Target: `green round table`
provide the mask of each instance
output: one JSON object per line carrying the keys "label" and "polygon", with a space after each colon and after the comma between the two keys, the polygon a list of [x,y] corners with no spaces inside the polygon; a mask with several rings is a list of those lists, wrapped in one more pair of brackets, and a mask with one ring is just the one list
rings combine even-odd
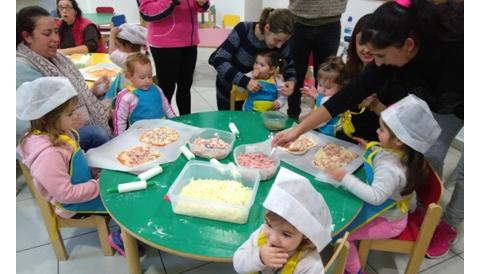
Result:
{"label": "green round table", "polygon": [[[113,170],[102,170],[100,180],[100,189],[103,202],[109,213],[122,229],[123,236],[130,273],[140,273],[136,239],[160,250],[182,256],[200,260],[223,262],[230,262],[236,249],[262,224],[264,211],[262,204],[275,178],[260,183],[255,202],[251,209],[247,224],[242,225],[175,214],[172,210],[171,204],[163,198],[187,162],[185,156],[181,155],[178,159],[172,163],[162,164],[163,172],[149,180],[155,182],[157,186],[147,188],[146,190],[121,194],[117,193],[108,193],[107,190],[119,184],[138,180],[135,175]],[[227,111],[215,111],[198,113],[177,117],[171,120],[203,128],[209,127],[229,131],[228,126],[229,122],[234,122],[239,130],[240,135],[235,142],[235,146],[263,141],[267,139],[270,132],[264,127],[259,113],[251,112]],[[316,181],[314,177],[282,161],[280,165],[286,167],[308,178],[316,189],[322,194],[331,212],[333,223],[333,235],[337,234],[353,220],[362,208],[363,202],[352,194],[340,188],[336,188],[328,184]],[[232,152],[228,157],[222,160],[223,163],[234,162]],[[361,168],[355,175],[364,178],[363,170]],[[290,126],[294,120],[288,120]]]}

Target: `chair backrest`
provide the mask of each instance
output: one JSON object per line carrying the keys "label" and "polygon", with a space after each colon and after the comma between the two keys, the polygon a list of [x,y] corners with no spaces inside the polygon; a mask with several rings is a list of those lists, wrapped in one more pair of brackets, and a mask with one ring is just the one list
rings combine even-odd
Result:
{"label": "chair backrest", "polygon": [[230,110],[235,110],[235,106],[237,101],[245,101],[247,97],[248,93],[249,92],[243,92],[239,91],[235,86],[234,88],[232,88],[230,96]]}
{"label": "chair backrest", "polygon": [[347,258],[349,249],[349,242],[347,241],[349,233],[347,231],[342,238],[337,240],[334,253],[332,256],[329,260],[325,267],[325,274],[343,274],[344,272]]}
{"label": "chair backrest", "polygon": [[429,204],[434,203],[439,204],[441,197],[443,193],[443,185],[441,180],[438,175],[430,165],[428,165],[428,169],[429,169],[427,177],[423,184],[419,185],[415,190],[418,198],[420,202],[424,207],[428,207]]}
{"label": "chair backrest", "polygon": [[232,28],[240,22],[240,17],[239,15],[231,14],[225,14],[223,17],[223,28]]}
{"label": "chair backrest", "polygon": [[105,13],[112,14],[114,13],[114,9],[113,7],[105,6],[99,6],[101,7],[96,7],[96,12],[99,13]]}

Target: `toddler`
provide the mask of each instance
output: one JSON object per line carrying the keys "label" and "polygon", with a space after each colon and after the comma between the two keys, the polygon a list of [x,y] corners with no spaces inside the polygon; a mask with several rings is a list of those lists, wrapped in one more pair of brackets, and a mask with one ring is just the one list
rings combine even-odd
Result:
{"label": "toddler", "polygon": [[157,85],[153,84],[152,77],[152,66],[150,60],[145,54],[139,53],[135,53],[128,56],[125,65],[125,77],[134,85],[132,90],[127,88],[123,89],[118,95],[115,105],[113,117],[113,134],[117,136],[125,131],[130,125],[139,120],[148,119],[171,118],[176,116],[163,92]]}
{"label": "toddler", "polygon": [[[412,193],[418,184],[424,181],[428,172],[428,165],[423,155],[435,142],[440,134],[441,130],[425,102],[414,95],[409,95],[381,112],[380,126],[377,131],[379,142],[373,142],[367,143],[364,139],[354,138],[366,148],[364,156],[364,168],[367,179],[367,184],[351,174],[347,174],[345,170],[331,167],[326,169],[330,176],[355,195],[366,202],[359,215],[347,229],[352,231],[349,236],[349,241],[368,239],[388,239],[399,235],[406,228],[408,216],[408,207]],[[349,274],[358,274],[361,267],[355,243],[351,243],[346,269]],[[381,206],[384,210],[378,213],[374,206]]]}
{"label": "toddler", "polygon": [[328,208],[321,194],[311,185],[310,181],[294,172],[282,167],[279,172],[274,183],[263,204],[266,210],[265,221],[257,230],[250,235],[249,239],[238,248],[233,257],[233,263],[235,270],[239,273],[245,273],[260,272],[264,274],[283,273],[324,273],[324,268],[319,253],[331,240],[331,231],[332,219]]}
{"label": "toddler", "polygon": [[80,217],[84,213],[107,213],[99,196],[99,184],[98,179],[93,177],[84,154],[79,145],[79,137],[77,132],[72,129],[72,114],[77,104],[77,93],[68,79],[63,77],[43,77],[30,82],[26,82],[17,89],[16,96],[16,117],[21,120],[30,121],[30,128],[21,140],[17,150],[22,158],[22,162],[29,168],[33,178],[33,183],[40,194],[55,207],[55,213],[64,218]]}

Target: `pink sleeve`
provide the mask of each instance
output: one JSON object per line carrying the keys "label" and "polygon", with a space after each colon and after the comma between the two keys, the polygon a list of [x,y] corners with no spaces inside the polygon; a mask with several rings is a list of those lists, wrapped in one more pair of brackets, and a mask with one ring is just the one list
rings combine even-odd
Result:
{"label": "pink sleeve", "polygon": [[112,120],[113,120],[113,136],[117,136],[124,132],[127,128],[128,124],[128,118],[132,110],[134,109],[138,102],[138,100],[134,94],[130,92],[126,89],[124,89],[118,94]]}
{"label": "pink sleeve", "polygon": [[162,13],[167,11],[167,10],[172,4],[172,0],[139,0],[140,4],[139,8],[142,13],[149,16],[154,16]]}
{"label": "pink sleeve", "polygon": [[54,199],[62,203],[78,203],[92,200],[99,195],[99,187],[97,179],[92,179],[84,183],[73,185],[71,182],[69,171],[69,163],[70,157],[65,154],[69,153],[66,149],[64,154],[56,149],[51,149],[40,154],[31,167],[31,172],[36,181],[43,186]]}
{"label": "pink sleeve", "polygon": [[167,118],[172,118],[177,116],[174,111],[164,94],[160,87],[157,86],[158,89],[161,95],[162,101],[162,107]]}

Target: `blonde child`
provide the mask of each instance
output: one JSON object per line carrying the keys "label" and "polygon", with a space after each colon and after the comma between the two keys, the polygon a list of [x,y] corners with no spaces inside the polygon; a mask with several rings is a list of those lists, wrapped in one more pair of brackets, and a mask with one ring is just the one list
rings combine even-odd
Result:
{"label": "blonde child", "polygon": [[[109,55],[112,62],[121,67],[124,66],[127,58],[130,54],[139,52],[143,53],[147,53],[146,48],[147,44],[146,37],[147,31],[145,27],[135,24],[130,24],[126,23],[118,27],[112,27],[109,40]],[[114,106],[114,99],[121,90],[127,87],[131,87],[131,83],[125,81],[125,77],[123,73],[119,73],[115,79],[112,82],[104,98],[110,99],[112,102],[112,106]]]}
{"label": "blonde child", "polygon": [[332,219],[328,208],[321,194],[317,192],[306,178],[282,167],[279,172],[274,183],[263,204],[266,210],[265,221],[257,230],[250,235],[249,239],[238,248],[233,257],[233,263],[235,270],[239,273],[245,273],[260,272],[264,274],[281,273],[285,274],[302,273],[314,273],[321,274],[325,272],[319,253],[331,240],[331,231]]}
{"label": "blonde child", "polygon": [[[340,57],[334,56],[329,56],[325,62],[320,65],[317,74],[317,88],[306,86],[300,89],[303,96],[311,97],[315,102],[314,110],[319,107],[344,86],[346,79],[345,65]],[[334,117],[326,123],[320,126],[319,131],[330,136],[335,136],[337,131],[342,128],[342,120],[341,115]],[[308,115],[299,117],[302,122]]]}
{"label": "blonde child", "polygon": [[125,76],[133,85],[133,90],[126,88],[121,91],[118,95],[115,105],[113,117],[113,134],[116,136],[124,132],[130,125],[139,120],[148,119],[171,118],[176,116],[168,101],[160,88],[152,82],[152,66],[150,60],[145,54],[139,53],[135,53],[128,56],[125,65]]}
{"label": "blonde child", "polygon": [[[278,59],[276,51],[268,51],[257,54],[253,68],[253,70],[245,75],[258,82],[258,89],[248,91],[248,94],[243,106],[243,111],[252,111],[263,112],[269,110],[278,110],[284,105],[287,100],[287,97],[279,93],[280,87],[284,85],[282,78],[277,72],[277,69],[284,61]],[[237,86],[233,86],[233,88],[238,88],[239,91],[246,91],[246,90]]]}
{"label": "blonde child", "polygon": [[84,213],[107,213],[99,196],[99,184],[98,179],[93,177],[83,152],[80,148],[78,133],[72,129],[72,114],[77,103],[77,93],[68,79],[63,77],[43,77],[30,82],[26,82],[17,89],[16,96],[16,117],[21,120],[30,121],[30,128],[21,140],[17,149],[25,165],[30,169],[35,187],[41,195],[55,207],[55,213],[64,218],[80,217]]}
{"label": "blonde child", "polygon": [[[349,229],[359,228],[350,234],[349,241],[368,239],[387,239],[399,235],[405,228],[407,224],[408,210],[411,195],[417,185],[424,180],[428,170],[428,166],[423,155],[434,143],[440,134],[441,130],[425,102],[414,95],[409,95],[391,106],[381,113],[380,126],[377,131],[379,142],[371,142],[367,144],[365,140],[356,138],[366,149],[364,156],[364,167],[367,178],[367,184],[342,169],[336,168],[327,168],[327,172],[345,188],[366,202],[358,218],[352,222],[357,225]],[[361,267],[356,247],[351,243],[346,269],[349,274],[358,274]],[[367,213],[370,208],[384,204],[391,207],[376,217]]]}

